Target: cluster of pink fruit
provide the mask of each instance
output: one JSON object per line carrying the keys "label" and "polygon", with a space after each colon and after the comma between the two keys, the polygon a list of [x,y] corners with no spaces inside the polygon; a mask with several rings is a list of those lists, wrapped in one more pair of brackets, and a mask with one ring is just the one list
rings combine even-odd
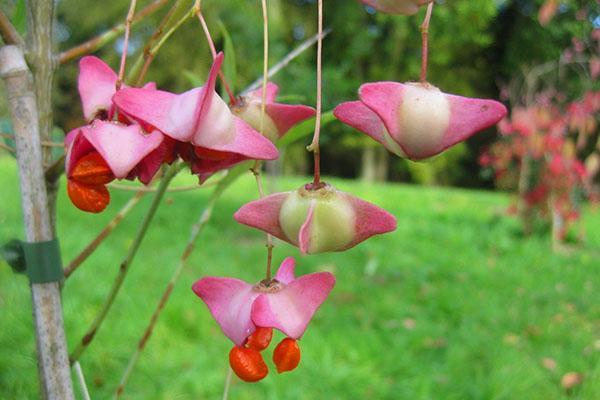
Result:
{"label": "cluster of pink fruit", "polygon": [[[276,104],[277,85],[268,84],[266,96],[266,115],[262,115],[262,90],[257,91],[228,105],[215,93],[215,83],[223,57],[219,55],[215,60],[206,84],[179,95],[158,90],[151,83],[142,88],[117,87],[117,76],[97,58],[87,57],[81,61],[79,85],[85,116],[90,124],[69,133],[65,142],[68,148],[67,171],[70,198],[76,206],[86,211],[99,212],[108,204],[109,197],[105,185],[113,179],[136,178],[147,184],[163,163],[173,163],[179,156],[202,181],[214,173],[248,159],[270,160],[277,158],[278,152],[273,143],[295,124],[316,114],[310,106]],[[274,277],[252,284],[231,278],[206,277],[195,283],[192,289],[206,304],[225,335],[235,344],[230,353],[230,366],[240,378],[249,382],[261,380],[267,375],[268,369],[260,353],[269,345],[274,328],[287,336],[275,349],[273,359],[279,372],[293,370],[301,360],[298,342],[312,317],[334,286],[335,278],[328,272],[309,274],[296,279],[294,275],[294,259],[286,258]],[[496,101],[466,98],[443,93],[427,82],[412,83],[378,82],[363,85],[359,90],[360,100],[341,104],[333,112],[339,120],[370,136],[398,156],[416,160],[426,159],[496,123],[506,115],[506,108]],[[316,179],[294,191],[273,194],[242,206],[233,217],[239,222],[264,231],[299,248],[303,254],[346,250],[375,235],[393,231],[396,227],[396,219],[386,211]],[[430,1],[408,0],[362,1],[384,12],[411,14]]]}

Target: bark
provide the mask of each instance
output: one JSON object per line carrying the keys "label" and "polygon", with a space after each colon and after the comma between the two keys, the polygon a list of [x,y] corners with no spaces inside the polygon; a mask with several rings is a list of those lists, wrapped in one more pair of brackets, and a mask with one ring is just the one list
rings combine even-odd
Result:
{"label": "bark", "polygon": [[[33,89],[32,77],[23,56],[22,50],[16,46],[6,46],[0,49],[0,75],[5,82],[8,101],[14,128],[21,189],[21,198],[26,238],[28,242],[47,241],[53,239],[53,230],[49,213],[42,161],[42,151],[35,95]],[[31,289],[38,355],[38,367],[41,385],[42,398],[52,400],[72,399],[73,395],[62,315],[59,282],[41,284],[32,284]]]}
{"label": "bark", "polygon": [[[27,0],[28,59],[33,75],[39,122],[39,133],[42,141],[50,141],[53,127],[52,100],[53,77],[56,66],[56,60],[54,56],[53,39],[54,15],[54,0]],[[58,189],[58,179],[46,181],[49,211],[53,232],[55,228],[56,210],[56,197]],[[46,168],[52,164],[52,149],[47,147],[42,150],[43,164]]]}

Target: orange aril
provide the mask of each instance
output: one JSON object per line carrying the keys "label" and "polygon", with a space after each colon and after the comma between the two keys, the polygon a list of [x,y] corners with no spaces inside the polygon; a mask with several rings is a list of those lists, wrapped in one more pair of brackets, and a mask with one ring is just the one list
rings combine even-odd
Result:
{"label": "orange aril", "polygon": [[68,178],[74,180],[80,183],[88,185],[102,185],[110,182],[115,179],[115,178],[110,168],[106,162],[98,152],[92,152],[78,159]]}
{"label": "orange aril", "polygon": [[289,338],[285,338],[278,344],[274,351],[273,356],[273,362],[275,363],[278,373],[281,373],[293,370],[297,367],[300,361],[301,356],[299,347],[296,340]]}
{"label": "orange aril", "polygon": [[98,213],[105,209],[110,201],[110,195],[107,189],[104,185],[88,185],[75,180],[69,179],[67,183],[67,190],[69,197],[74,205],[78,208],[84,211],[94,213]]}
{"label": "orange aril", "polygon": [[246,344],[247,347],[258,351],[262,351],[268,347],[272,338],[273,333],[272,328],[257,327],[256,331],[248,337]]}
{"label": "orange aril", "polygon": [[256,382],[264,378],[268,373],[268,368],[263,359],[260,353],[256,350],[240,346],[234,346],[230,352],[229,355],[230,366],[239,378],[247,382]]}

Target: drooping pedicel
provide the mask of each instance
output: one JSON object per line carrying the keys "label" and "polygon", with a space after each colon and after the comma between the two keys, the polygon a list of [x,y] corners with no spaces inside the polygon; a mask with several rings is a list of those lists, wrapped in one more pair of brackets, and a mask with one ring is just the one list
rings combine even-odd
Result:
{"label": "drooping pedicel", "polygon": [[422,160],[438,154],[450,147],[467,139],[474,134],[499,122],[507,113],[506,106],[494,100],[470,98],[443,93],[436,87],[428,83],[375,82],[362,85],[359,90],[360,101],[341,103],[334,111],[334,115],[341,121],[368,135],[385,146],[389,151],[401,157],[416,160]]}
{"label": "drooping pedicel", "polygon": [[294,370],[300,361],[300,352],[297,342],[303,335],[310,321],[335,284],[335,277],[329,272],[314,273],[295,278],[295,263],[294,258],[288,257],[281,264],[274,279],[261,281],[256,286],[234,278],[206,277],[201,279],[194,284],[192,289],[206,304],[211,314],[221,328],[223,332],[234,344],[229,356],[230,364],[235,373],[242,379],[248,382],[255,382],[264,378],[269,372],[261,354],[269,345],[272,337],[272,329],[277,329],[287,336],[275,349],[273,359],[279,373]]}
{"label": "drooping pedicel", "polygon": [[327,184],[322,184],[315,188],[311,183],[294,191],[274,194],[244,205],[234,214],[234,218],[239,222],[262,230],[296,246],[305,254],[312,254],[333,251],[342,251],[350,248],[372,236],[392,231],[396,228],[396,219],[388,212],[372,204],[340,191]]}

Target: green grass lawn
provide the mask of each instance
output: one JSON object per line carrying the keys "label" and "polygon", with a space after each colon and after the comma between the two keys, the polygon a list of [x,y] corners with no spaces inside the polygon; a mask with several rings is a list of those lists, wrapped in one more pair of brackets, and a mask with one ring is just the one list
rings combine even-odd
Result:
{"label": "green grass lawn", "polygon": [[[397,232],[369,240],[347,252],[301,257],[296,249],[279,241],[273,255],[277,264],[288,255],[297,256],[297,272],[301,274],[322,270],[334,271],[338,282],[328,301],[324,303],[301,341],[302,360],[297,371],[277,376],[272,366],[270,376],[255,385],[234,380],[229,399],[600,399],[600,215],[585,214],[586,240],[577,250],[567,254],[552,254],[549,236],[521,238],[516,220],[501,214],[510,201],[504,194],[402,185],[371,185],[335,179],[333,184],[388,209],[399,219]],[[205,275],[230,275],[254,282],[261,279],[265,262],[264,234],[237,224],[231,214],[242,204],[256,197],[256,187],[249,173],[231,188],[217,205],[212,222],[204,232],[127,387],[124,399],[220,399],[227,370],[227,355],[232,343],[222,334],[202,302],[189,290],[194,281]],[[81,362],[93,399],[109,399],[185,245],[191,227],[212,189],[168,194],[138,254],[115,305]],[[36,398],[38,394],[36,363],[29,290],[26,278],[0,263],[0,399]],[[79,340],[101,305],[149,201],[148,195],[96,252],[64,285],[63,297],[67,339],[71,350]],[[87,215],[76,210],[65,197],[64,186],[59,199],[58,228],[65,263],[78,253],[132,194],[113,190],[113,202],[102,215]],[[11,158],[0,156],[0,241],[23,236],[16,169]],[[585,381],[568,393],[561,388],[561,376],[570,371],[582,373]],[[279,191],[298,187],[304,179],[286,178],[272,183]],[[188,184],[191,180],[183,172],[174,185]],[[544,367],[544,359],[555,360],[555,368]]]}

